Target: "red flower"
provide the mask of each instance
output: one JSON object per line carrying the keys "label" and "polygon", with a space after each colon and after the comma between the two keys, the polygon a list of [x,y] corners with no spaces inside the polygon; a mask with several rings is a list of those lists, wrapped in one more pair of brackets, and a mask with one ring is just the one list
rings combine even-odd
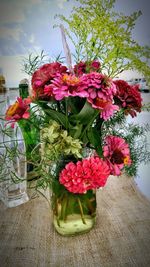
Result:
{"label": "red flower", "polygon": [[95,61],[92,61],[90,66],[92,71],[98,71],[99,70],[101,65],[99,61],[93,60]]}
{"label": "red flower", "polygon": [[83,61],[80,62],[74,66],[74,71],[76,75],[80,77],[81,75],[82,77],[83,73],[86,73],[86,62],[81,62]]}
{"label": "red flower", "polygon": [[97,188],[102,187],[106,184],[107,179],[110,173],[109,167],[108,167],[107,163],[100,158],[98,157],[92,157],[88,159],[83,159],[82,161],[78,161],[76,164],[72,162],[68,163],[65,167],[61,172],[59,178],[60,183],[64,185],[67,189],[69,191],[75,193],[81,193],[79,194],[86,193],[88,189],[89,190]]}
{"label": "red flower", "polygon": [[141,94],[140,93],[139,89],[139,85],[129,85],[126,81],[122,80],[116,80],[114,83],[116,84],[117,92],[115,98],[116,101],[119,106],[125,108],[125,114],[129,114],[133,117],[135,117],[137,115],[136,112],[141,112],[142,102]]}
{"label": "red flower", "polygon": [[14,122],[16,122],[23,118],[24,119],[28,119],[30,115],[29,110],[29,104],[31,103],[31,99],[29,98],[23,99],[20,97],[18,97],[16,102],[8,107],[8,108],[6,112],[5,119],[7,120],[11,120],[12,124],[12,128],[14,124]]}
{"label": "red flower", "polygon": [[45,64],[37,70],[34,73],[32,77],[32,84],[33,94],[37,96],[37,98],[42,98],[42,99],[46,97],[47,98],[44,93],[44,90],[45,86],[50,84],[52,79],[56,76],[57,73],[65,73],[67,70],[67,68],[59,63],[57,62],[52,62],[54,63]]}
{"label": "red flower", "polygon": [[74,66],[74,71],[76,75],[80,77],[81,76],[85,73],[94,72],[92,71],[97,71],[99,70],[101,65],[99,61],[95,60],[91,62],[84,62],[80,61],[79,63]]}
{"label": "red flower", "polygon": [[121,173],[121,171],[125,165],[130,165],[131,163],[130,154],[130,150],[128,145],[123,138],[115,136],[107,136],[105,140],[105,145],[103,149],[103,153],[106,160],[110,169],[112,175],[120,175]]}

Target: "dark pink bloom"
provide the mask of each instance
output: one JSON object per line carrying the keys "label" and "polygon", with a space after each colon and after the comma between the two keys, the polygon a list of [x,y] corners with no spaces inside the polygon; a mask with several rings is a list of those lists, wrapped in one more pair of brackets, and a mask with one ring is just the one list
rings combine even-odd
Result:
{"label": "dark pink bloom", "polygon": [[142,102],[141,94],[140,93],[139,89],[139,85],[129,85],[126,81],[122,80],[118,80],[114,81],[115,85],[116,85],[117,91],[115,98],[116,101],[119,106],[124,108],[125,110],[125,114],[129,114],[133,117],[137,116],[136,112],[141,112]]}
{"label": "dark pink bloom", "polygon": [[8,108],[6,112],[5,118],[6,120],[10,120],[12,122],[16,122],[23,118],[24,119],[28,119],[30,115],[29,110],[30,106],[28,105],[31,103],[31,99],[29,98],[22,99],[21,97],[18,97],[16,102],[8,107]]}
{"label": "dark pink bloom", "polygon": [[107,76],[100,73],[94,72],[90,72],[92,73],[85,74],[83,75],[82,80],[83,84],[87,86],[87,90],[89,94],[89,99],[93,99],[98,98],[109,101],[112,101],[114,96],[116,92],[116,87],[111,78],[107,77]]}
{"label": "dark pink bloom", "polygon": [[87,97],[88,95],[88,94],[84,88],[84,83],[82,87],[81,85],[81,81],[80,77],[76,77],[75,75],[69,74],[65,73],[67,74],[57,75],[57,77],[53,79],[52,83],[53,93],[55,97],[56,100],[61,100],[65,97],[72,96]]}
{"label": "dark pink bloom", "polygon": [[91,67],[92,71],[98,71],[99,70],[101,65],[99,61],[95,60],[91,62]]}
{"label": "dark pink bloom", "polygon": [[95,189],[101,187],[103,187],[106,183],[108,177],[110,173],[109,167],[105,161],[98,157],[93,157],[86,159],[81,160],[83,161],[78,161],[76,164],[72,162],[68,163],[65,167],[61,172],[59,178],[60,183],[64,185],[67,189],[69,191],[73,193],[77,193],[82,194],[87,192],[87,190]]}
{"label": "dark pink bloom", "polygon": [[93,72],[94,71],[98,71],[100,70],[100,66],[101,66],[100,62],[96,60],[95,60],[91,62],[85,62],[81,61],[77,64],[74,67],[74,71],[76,75],[80,77],[81,76],[85,73]]}
{"label": "dark pink bloom", "polygon": [[78,76],[80,77],[81,76],[85,73],[86,73],[86,62],[81,62],[83,61],[80,62],[74,66],[74,73]]}
{"label": "dark pink bloom", "polygon": [[85,89],[88,93],[90,95],[87,97],[87,101],[91,104],[93,108],[101,110],[100,111],[100,117],[106,120],[113,116],[114,112],[115,111],[120,110],[118,106],[113,104],[113,98],[116,92],[116,87],[112,80],[108,77],[105,75],[96,72],[92,72],[88,74],[84,74],[81,78],[82,84],[78,87],[80,88],[84,87],[84,91]]}
{"label": "dark pink bloom", "polygon": [[51,84],[47,85],[45,85],[44,88],[44,95],[46,95],[50,100],[50,97],[54,98],[53,89],[53,85]]}
{"label": "dark pink bloom", "polygon": [[111,101],[108,101],[98,98],[94,99],[88,99],[88,102],[91,103],[92,107],[96,109],[99,109],[100,111],[100,117],[104,119],[105,120],[107,120],[114,115],[114,112],[119,110],[119,107],[118,106],[113,104]]}
{"label": "dark pink bloom", "polygon": [[50,84],[52,79],[56,76],[57,73],[65,73],[67,70],[67,68],[59,63],[58,62],[54,62],[52,63],[44,64],[44,65],[34,72],[34,73],[32,77],[32,84],[33,94],[38,98],[42,98],[42,100],[45,96],[44,95],[44,91],[45,85],[46,85]]}
{"label": "dark pink bloom", "polygon": [[117,176],[121,174],[121,171],[125,165],[130,165],[131,163],[130,154],[130,150],[128,145],[124,139],[120,137],[114,136],[107,136],[105,140],[105,145],[103,148],[103,152],[105,159],[107,162],[110,169],[112,175],[117,175]]}

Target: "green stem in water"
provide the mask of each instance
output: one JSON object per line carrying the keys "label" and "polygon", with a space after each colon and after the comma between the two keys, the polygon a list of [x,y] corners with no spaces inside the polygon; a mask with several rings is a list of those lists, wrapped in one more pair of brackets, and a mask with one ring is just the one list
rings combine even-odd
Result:
{"label": "green stem in water", "polygon": [[84,216],[82,205],[79,197],[77,199],[79,206],[81,217],[83,224],[87,224],[86,223]]}
{"label": "green stem in water", "polygon": [[56,209],[56,213],[57,223],[60,228],[59,216],[58,212],[59,213],[58,209],[60,208],[58,207],[59,203],[58,198],[56,198],[56,205],[55,203],[56,207],[55,211]]}
{"label": "green stem in water", "polygon": [[67,202],[67,198],[65,195],[62,201],[61,214],[61,216],[60,216],[63,221],[65,221],[66,217],[66,212]]}
{"label": "green stem in water", "polygon": [[91,202],[90,199],[86,198],[88,199],[86,199],[88,207],[91,213],[91,217],[92,216],[95,210],[94,207],[93,207]]}

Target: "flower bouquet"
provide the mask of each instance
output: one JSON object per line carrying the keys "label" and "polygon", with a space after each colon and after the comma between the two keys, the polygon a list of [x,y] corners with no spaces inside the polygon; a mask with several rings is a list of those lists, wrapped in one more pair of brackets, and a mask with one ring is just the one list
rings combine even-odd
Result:
{"label": "flower bouquet", "polygon": [[[122,71],[125,50],[115,46],[121,43],[127,48],[127,40],[131,39],[126,37],[127,31],[120,37],[120,33],[124,28],[121,23],[127,22],[127,29],[130,29],[135,18],[123,19],[118,21],[114,26],[114,19],[105,25],[108,31],[109,24],[113,33],[112,38],[105,38],[106,33],[102,32],[101,40],[99,40],[101,32],[97,23],[102,23],[99,17],[106,13],[99,1],[90,2],[90,7],[87,13],[87,7],[75,9],[70,21],[63,18],[69,25],[79,39],[76,49],[77,53],[76,62],[72,64],[71,54],[68,47],[63,26],[61,24],[61,30],[64,50],[66,58],[66,64],[62,63],[59,58],[52,62],[39,65],[36,57],[30,69],[30,74],[34,64],[38,67],[33,71],[31,81],[31,93],[29,97],[23,99],[19,96],[15,102],[7,109],[5,119],[11,123],[12,128],[16,122],[20,127],[22,131],[26,148],[26,154],[27,162],[32,164],[32,168],[30,178],[30,184],[33,180],[37,190],[51,188],[51,202],[54,218],[54,225],[57,231],[63,235],[71,235],[88,231],[94,226],[96,215],[96,191],[105,186],[110,175],[120,176],[125,171],[130,175],[135,174],[139,162],[143,153],[143,146],[136,143],[135,138],[143,135],[143,130],[136,125],[126,125],[126,118],[128,115],[134,118],[142,108],[142,100],[138,85],[130,85],[125,80],[114,79],[114,76]],[[89,12],[93,12],[87,28],[84,27],[84,20]],[[107,5],[106,0],[106,10],[110,9],[112,4]],[[118,44],[116,41],[117,35],[121,38],[126,39],[119,39]],[[79,23],[78,16],[81,18],[83,23]],[[113,49],[109,54],[108,46]],[[113,68],[117,68],[117,71],[110,72]],[[114,36],[114,31],[118,31],[115,37]],[[82,61],[79,53],[83,54]],[[112,18],[107,15],[106,20]],[[43,60],[43,51],[40,56]],[[117,53],[115,59],[112,57]],[[99,10],[104,11],[98,14]],[[135,42],[130,42],[131,46]],[[86,44],[89,40],[89,46]],[[110,73],[114,74],[112,77]]]}
{"label": "flower bouquet", "polygon": [[[57,231],[63,235],[70,235],[90,230],[94,225],[96,213],[96,190],[105,186],[107,180],[110,175],[115,175],[119,176],[125,168],[130,168],[133,162],[130,146],[123,134],[113,124],[114,120],[116,125],[121,125],[128,114],[134,117],[136,113],[141,111],[142,101],[138,85],[129,85],[126,81],[120,80],[114,80],[101,72],[101,64],[97,59],[90,62],[84,61],[76,63],[70,70],[64,65],[59,62],[48,63],[43,65],[33,73],[32,80],[32,95],[25,99],[18,97],[15,103],[7,109],[5,119],[9,121],[13,127],[16,121],[22,129],[26,146],[27,157],[34,165],[34,172],[38,177],[36,186],[44,188],[50,186],[52,191],[52,207],[54,215],[54,224]],[[34,130],[34,135],[32,135],[32,126]]]}

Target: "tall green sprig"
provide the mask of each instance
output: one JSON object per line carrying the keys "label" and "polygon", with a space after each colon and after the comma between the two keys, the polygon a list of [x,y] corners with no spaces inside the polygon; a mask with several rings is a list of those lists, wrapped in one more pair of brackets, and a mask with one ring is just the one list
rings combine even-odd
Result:
{"label": "tall green sprig", "polygon": [[132,36],[137,19],[142,15],[141,11],[134,12],[129,16],[114,11],[115,0],[77,0],[80,4],[80,6],[74,7],[71,14],[68,19],[62,15],[57,15],[66,25],[66,32],[74,45],[75,49],[75,61],[84,60],[90,61],[95,59],[99,59],[101,63],[101,70],[107,72],[111,77],[115,77],[125,70],[129,70],[134,69],[140,72],[149,80],[150,74],[150,65],[147,63],[150,58],[150,46],[140,46],[132,37]]}

